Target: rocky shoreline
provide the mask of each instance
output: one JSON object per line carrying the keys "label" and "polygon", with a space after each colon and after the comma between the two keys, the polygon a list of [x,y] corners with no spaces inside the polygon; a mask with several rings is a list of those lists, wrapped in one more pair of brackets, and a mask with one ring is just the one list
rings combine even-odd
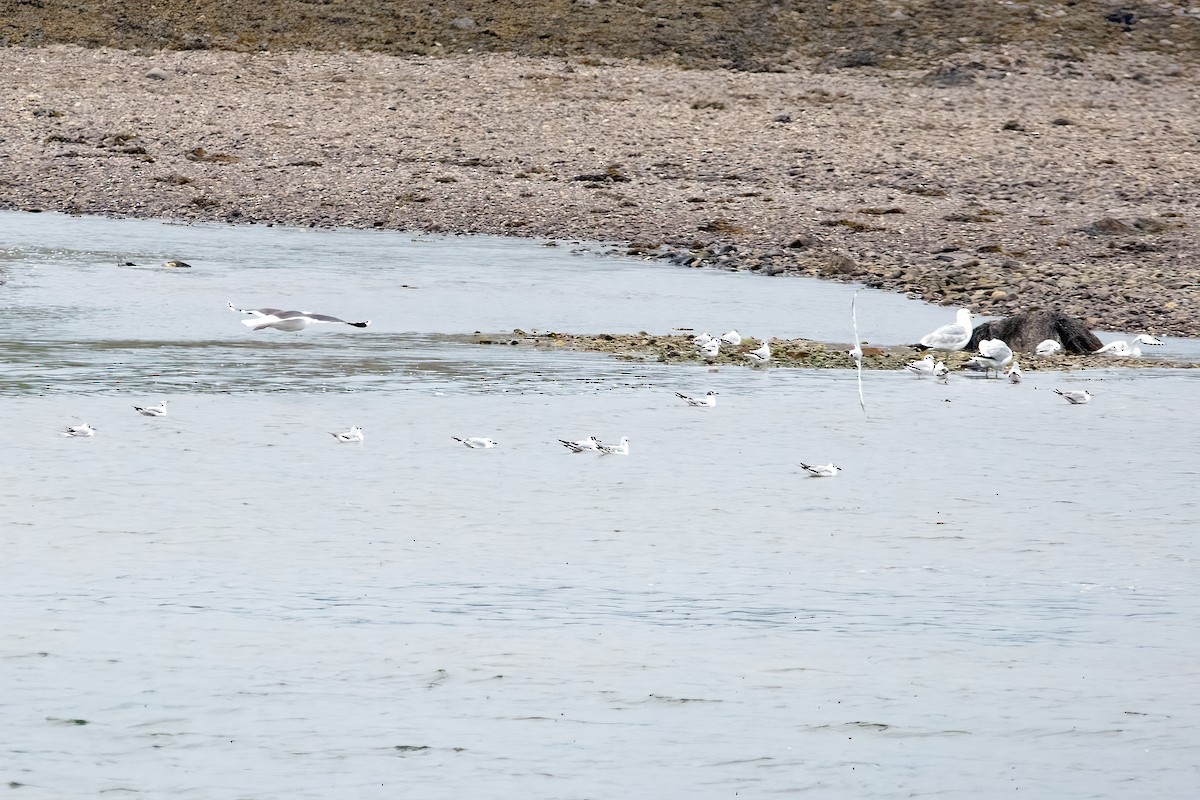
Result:
{"label": "rocky shoreline", "polygon": [[238,223],[361,227],[604,242],[619,253],[695,267],[816,276],[871,286],[995,316],[1048,307],[1108,330],[1200,337],[1200,155],[1193,124],[1200,116],[1193,66],[1148,52],[1056,58],[1020,50],[968,51],[932,70],[782,66],[774,72],[702,71],[599,57],[565,59],[496,54],[439,58],[315,52],[127,51],[56,46],[0,48],[0,103],[11,112],[0,117],[0,208]]}
{"label": "rocky shoreline", "polygon": [[[747,336],[737,347],[725,346],[714,360],[705,359],[692,344],[692,334],[613,333],[573,334],[554,332],[516,331],[443,336],[443,340],[487,346],[505,346],[601,353],[623,360],[676,364],[687,363],[756,368],[744,354],[760,346],[763,340]],[[1017,353],[1017,359],[1023,372],[1064,371],[1103,368],[1200,368],[1200,362],[1157,358],[1146,359],[1101,355],[1081,355],[1061,352],[1051,356],[1038,356],[1032,353]],[[771,351],[770,368],[851,369],[855,365],[847,353],[851,345],[802,339],[768,338]],[[869,347],[863,347],[863,370],[899,370],[920,356],[912,346]],[[934,354],[953,371],[961,370],[973,353],[962,351]]]}

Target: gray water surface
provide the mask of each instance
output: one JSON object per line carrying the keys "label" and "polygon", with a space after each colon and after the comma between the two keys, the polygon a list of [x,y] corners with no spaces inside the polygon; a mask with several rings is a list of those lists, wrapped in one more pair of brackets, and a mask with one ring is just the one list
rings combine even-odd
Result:
{"label": "gray water surface", "polygon": [[[1199,374],[1194,369],[1030,374],[1021,385],[955,376],[947,386],[901,373],[867,373],[863,415],[851,372],[628,364],[599,356],[441,343],[434,334],[511,328],[598,331],[699,329],[845,340],[851,286],[692,271],[525,242],[141,222],[0,214],[0,241],[0,526],[4,547],[0,648],[0,774],[22,797],[357,798],[860,797],[1191,797],[1200,775],[1200,636],[1195,540]],[[883,344],[912,340],[952,313],[867,291],[859,296],[864,336]],[[247,333],[225,301],[241,305],[290,305],[373,321],[370,329]],[[557,441],[630,436],[630,456],[569,455]],[[117,257],[150,264],[182,257],[193,271],[116,269]],[[672,393],[721,392],[716,408],[686,408]],[[836,479],[803,478],[799,460],[843,466]],[[87,420],[100,430],[92,440],[58,437],[61,426]],[[367,431],[363,444],[339,445],[328,434],[356,423]],[[1069,407],[1051,388],[1089,388],[1093,403]],[[130,407],[170,399],[170,416],[145,419]],[[450,437],[488,435],[501,446],[469,451]]]}

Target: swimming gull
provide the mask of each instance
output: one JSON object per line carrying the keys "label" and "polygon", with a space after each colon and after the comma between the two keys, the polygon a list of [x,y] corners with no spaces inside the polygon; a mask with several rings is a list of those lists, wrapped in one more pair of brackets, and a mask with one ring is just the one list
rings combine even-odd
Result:
{"label": "swimming gull", "polygon": [[487,437],[471,437],[467,438],[453,437],[455,441],[458,441],[468,448],[477,449],[483,449],[496,447],[498,443]]}
{"label": "swimming gull", "polygon": [[168,268],[192,268],[192,265],[189,264],[180,260],[169,260],[163,263],[163,267]]}
{"label": "swimming gull", "polygon": [[133,406],[134,410],[143,416],[154,417],[167,415],[167,401],[163,400],[158,405],[145,407]]}
{"label": "swimming gull", "polygon": [[718,393],[714,391],[710,391],[702,398],[696,398],[677,392],[675,394],[690,406],[716,406],[716,397]]}
{"label": "swimming gull", "polygon": [[1127,341],[1119,340],[1111,342],[1096,350],[1094,354],[1104,354],[1136,358],[1140,358],[1142,354],[1141,344],[1153,346],[1162,346],[1166,344],[1156,337],[1148,334],[1140,334]]}
{"label": "swimming gull", "polygon": [[364,329],[370,324],[369,320],[361,322],[349,322],[336,317],[304,311],[287,311],[274,308],[238,309],[228,302],[228,307],[233,311],[254,315],[249,319],[241,320],[243,324],[255,331],[271,328],[283,331],[300,331],[311,324],[328,323],[338,323]]}
{"label": "swimming gull", "polygon": [[832,477],[837,475],[843,469],[831,462],[825,465],[810,465],[802,462],[798,465],[809,473],[811,477]]}
{"label": "swimming gull", "polygon": [[616,454],[625,455],[629,455],[629,437],[623,436],[618,445],[605,444],[601,442],[598,443],[598,449],[602,455]]}
{"label": "swimming gull", "polygon": [[1058,389],[1054,389],[1055,393],[1061,396],[1071,404],[1088,404],[1093,396],[1087,390],[1077,391],[1076,390],[1064,391]]}
{"label": "swimming gull", "polygon": [[339,443],[354,442],[363,442],[365,438],[363,430],[360,426],[355,425],[343,432],[331,432],[331,434]]}
{"label": "swimming gull", "polygon": [[563,440],[558,440],[561,444],[573,453],[578,453],[588,451],[598,451],[599,441],[596,436],[589,436],[587,439],[575,441]]}
{"label": "swimming gull", "polygon": [[959,351],[966,347],[971,338],[972,330],[972,317],[970,311],[964,307],[957,310],[956,322],[939,327],[932,332],[921,338],[920,345],[927,349],[943,351]]}
{"label": "swimming gull", "polygon": [[71,437],[90,437],[95,435],[96,429],[87,423],[74,426],[67,426],[65,430],[61,435]]}

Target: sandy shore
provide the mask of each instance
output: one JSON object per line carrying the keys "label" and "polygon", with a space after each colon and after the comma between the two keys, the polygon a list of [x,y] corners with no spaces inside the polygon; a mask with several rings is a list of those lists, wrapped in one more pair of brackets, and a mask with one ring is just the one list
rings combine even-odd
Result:
{"label": "sandy shore", "polygon": [[1,49],[0,208],[250,223],[370,227],[607,241],[625,251],[697,266],[816,275],[868,284],[996,315],[1053,307],[1106,329],[1200,336],[1200,156],[1198,91],[1191,71],[1155,55],[1097,56],[1087,61],[1040,59],[1017,52],[979,54],[931,72],[858,70],[752,73],[684,70],[591,58],[573,61],[500,55],[438,59],[326,53],[130,52],[59,47]]}

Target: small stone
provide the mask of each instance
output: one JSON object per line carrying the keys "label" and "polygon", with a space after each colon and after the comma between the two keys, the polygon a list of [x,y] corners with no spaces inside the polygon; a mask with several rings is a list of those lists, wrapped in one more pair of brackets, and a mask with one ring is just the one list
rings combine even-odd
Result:
{"label": "small stone", "polygon": [[450,22],[450,26],[456,29],[466,31],[474,30],[477,26],[475,21],[469,17],[459,17]]}
{"label": "small stone", "polygon": [[169,73],[159,67],[155,67],[146,72],[144,77],[153,80],[167,80],[169,77]]}

